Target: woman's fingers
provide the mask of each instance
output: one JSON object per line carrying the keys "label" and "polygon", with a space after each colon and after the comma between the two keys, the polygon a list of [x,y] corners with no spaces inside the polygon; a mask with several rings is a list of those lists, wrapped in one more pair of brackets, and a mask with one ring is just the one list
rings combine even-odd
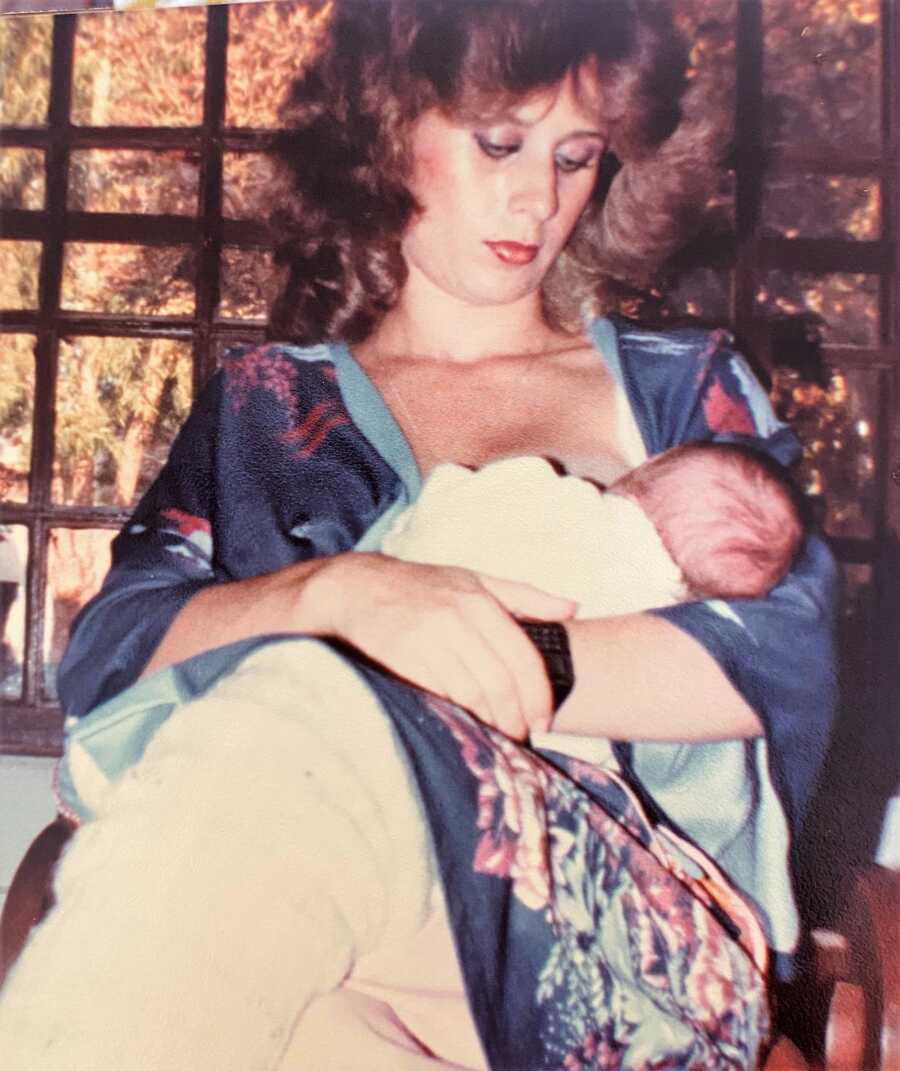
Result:
{"label": "woman's fingers", "polygon": [[481,643],[466,652],[469,659],[476,663],[479,679],[487,682],[485,712],[475,711],[483,719],[515,739],[524,739],[531,728],[547,729],[552,718],[552,693],[542,659],[529,638],[504,608],[491,601],[485,600],[472,608],[473,622],[481,637]]}
{"label": "woman's fingers", "polygon": [[466,593],[456,605],[437,612],[423,612],[414,633],[396,637],[397,643],[378,660],[400,676],[468,710],[481,720],[516,740],[526,739],[532,723],[545,724],[549,717],[550,695],[541,660],[520,628],[488,594]]}
{"label": "woman's fingers", "polygon": [[487,577],[463,569],[403,562],[377,554],[346,554],[308,580],[307,594],[329,608],[330,623],[323,633],[340,637],[392,672],[418,686],[453,701],[514,739],[525,739],[530,727],[547,728],[552,712],[552,697],[541,657],[511,615],[562,621],[572,616],[575,604],[526,585]]}
{"label": "woman's fingers", "polygon": [[529,584],[499,578],[479,573],[477,576],[486,589],[514,616],[547,621],[564,621],[573,618],[578,606],[577,601],[543,591]]}
{"label": "woman's fingers", "polygon": [[430,690],[471,712],[481,721],[497,729],[514,740],[523,740],[528,736],[529,727],[523,715],[519,698],[512,678],[491,652],[470,649],[448,649],[432,668],[436,686]]}

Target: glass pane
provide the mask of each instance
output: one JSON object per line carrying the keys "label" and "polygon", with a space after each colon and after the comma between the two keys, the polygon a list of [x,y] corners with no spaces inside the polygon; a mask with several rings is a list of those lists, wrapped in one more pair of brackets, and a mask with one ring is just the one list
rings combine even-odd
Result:
{"label": "glass pane", "polygon": [[184,152],[156,152],[144,150],[107,150],[93,149],[72,152],[67,206],[73,210],[132,213],[192,215],[196,213],[199,183],[199,162]]}
{"label": "glass pane", "polygon": [[292,80],[321,41],[331,6],[318,0],[308,2],[243,4],[232,6],[229,11],[228,70],[225,123],[229,126],[265,128],[279,127],[278,109]]}
{"label": "glass pane", "polygon": [[98,590],[110,563],[109,546],[117,532],[109,529],[86,529],[56,528],[51,530],[49,541],[48,574],[45,609],[43,697],[52,701],[57,699],[56,676],[58,665],[66,646],[71,623],[78,611]]}
{"label": "glass pane", "polygon": [[0,19],[0,124],[27,127],[39,126],[46,124],[49,95],[50,58],[53,20],[51,16],[19,16]]}
{"label": "glass pane", "polygon": [[764,35],[767,106],[767,140],[785,144],[826,144],[859,151],[877,149],[880,143],[881,103],[880,67],[881,63],[880,0],[764,0]]}
{"label": "glass pane", "polygon": [[789,421],[803,443],[804,454],[799,473],[801,486],[815,501],[820,521],[829,535],[870,538],[874,533],[876,412],[877,408],[877,373],[856,369],[823,368],[822,385],[803,377],[795,369],[779,368],[775,370],[772,390],[775,407],[781,417]]}
{"label": "glass pane", "polygon": [[36,308],[38,303],[38,277],[41,253],[41,242],[11,241],[0,241],[0,308],[13,309]]}
{"label": "glass pane", "polygon": [[5,148],[0,151],[0,208],[15,208],[31,210],[39,210],[43,208],[45,195],[45,180],[43,152],[37,149],[21,148]]}
{"label": "glass pane", "polygon": [[815,174],[774,175],[767,180],[762,207],[762,223],[764,232],[793,237],[834,237],[860,239],[877,239],[880,235],[880,192],[878,179]]}
{"label": "glass pane", "polygon": [[25,589],[28,554],[28,531],[23,525],[0,525],[0,697],[7,699],[21,698],[25,640]]}
{"label": "glass pane", "polygon": [[690,61],[692,70],[711,77],[730,94],[734,93],[734,81],[737,0],[673,0],[672,5],[676,23],[684,38],[691,44]]}
{"label": "glass pane", "polygon": [[822,339],[828,343],[866,346],[879,344],[879,277],[874,275],[837,273],[824,275],[771,271],[766,274],[756,296],[759,311],[767,318],[813,312],[822,324]]}
{"label": "glass pane", "polygon": [[730,320],[731,288],[731,271],[709,268],[701,268],[682,275],[667,292],[666,299],[667,306],[677,313],[700,318],[708,322],[725,323]]}
{"label": "glass pane", "polygon": [[66,309],[152,315],[186,315],[194,312],[194,253],[190,247],[151,247],[123,244],[85,243],[67,243],[63,274],[61,303]]}
{"label": "glass pane", "polygon": [[110,14],[93,13],[78,17],[73,82],[72,121],[78,125],[193,126],[201,124],[204,65],[205,10],[197,7],[148,10]]}
{"label": "glass pane", "polygon": [[0,500],[11,502],[27,502],[28,496],[35,382],[34,336],[20,334],[1,334],[0,339]]}
{"label": "glass pane", "polygon": [[263,199],[260,204],[260,193],[264,197],[271,185],[274,164],[271,157],[263,153],[246,153],[226,152],[223,159],[223,215],[227,218],[241,219],[248,218],[266,218],[272,206]]}
{"label": "glass pane", "polygon": [[165,461],[173,440],[189,409],[191,393],[191,344],[174,340],[81,337],[61,342],[57,390],[53,501],[69,504],[128,507],[137,502]]}
{"label": "glass pane", "polygon": [[273,267],[272,253],[265,251],[228,248],[223,250],[221,289],[221,296],[218,314],[222,319],[265,319],[268,314],[270,283],[272,279]]}

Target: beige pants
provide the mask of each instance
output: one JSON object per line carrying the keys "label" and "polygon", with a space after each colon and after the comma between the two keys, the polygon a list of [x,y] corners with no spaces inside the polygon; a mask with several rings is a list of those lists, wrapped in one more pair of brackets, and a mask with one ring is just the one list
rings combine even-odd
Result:
{"label": "beige pants", "polygon": [[[37,930],[0,996],[0,1049],[4,1071],[324,1071],[394,1071],[485,1066],[464,999],[420,800],[389,723],[368,688],[348,665],[321,643],[303,640],[260,649],[203,697],[179,709],[157,733],[142,761],[110,791],[96,820],[75,833],[55,882],[59,905]],[[436,974],[418,973],[438,1004],[447,1000],[458,1023],[452,1052],[441,1053],[390,1011],[384,995],[402,991],[416,1004],[416,973],[406,974],[423,939],[441,950]],[[428,1005],[417,1022],[427,1034]]]}

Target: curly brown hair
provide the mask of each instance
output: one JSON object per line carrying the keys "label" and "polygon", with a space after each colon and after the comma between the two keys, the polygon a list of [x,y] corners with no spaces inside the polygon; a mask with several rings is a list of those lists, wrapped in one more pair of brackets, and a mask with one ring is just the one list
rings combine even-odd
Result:
{"label": "curly brown hair", "polygon": [[701,213],[717,171],[723,109],[713,106],[710,94],[687,86],[685,52],[665,5],[654,0],[334,0],[326,42],[292,86],[282,110],[283,129],[274,146],[281,165],[273,218],[280,292],[271,308],[269,335],[308,343],[341,338],[350,342],[364,340],[395,302],[407,277],[400,239],[419,206],[408,188],[410,129],[432,107],[462,118],[500,114],[531,92],[558,84],[569,71],[595,70],[601,89],[598,121],[607,134],[609,149],[593,195],[566,248],[543,282],[544,309],[549,323],[574,330],[586,311],[606,311],[611,280],[641,285],[682,244]]}

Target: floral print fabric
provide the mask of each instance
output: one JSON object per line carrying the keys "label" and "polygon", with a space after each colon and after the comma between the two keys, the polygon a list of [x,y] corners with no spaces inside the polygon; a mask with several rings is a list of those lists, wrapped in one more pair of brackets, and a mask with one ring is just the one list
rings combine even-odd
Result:
{"label": "floral print fabric", "polygon": [[[472,1012],[491,1065],[498,1071],[586,1068],[751,1068],[767,1024],[761,970],[741,942],[758,946],[758,927],[743,904],[719,878],[705,879],[644,817],[622,785],[562,756],[532,753],[481,726],[453,707],[430,704],[419,691],[359,663],[404,746],[426,808]],[[135,682],[163,632],[187,600],[206,585],[253,576],[294,562],[351,549],[410,490],[343,389],[335,347],[298,348],[271,344],[233,350],[193,410],[162,473],[114,544],[113,566],[100,593],[79,615],[60,672],[60,692],[68,714],[81,717],[104,701],[128,706]],[[661,612],[707,647],[765,724],[774,781],[789,822],[798,823],[822,754],[833,703],[829,608],[834,604],[834,570],[819,543],[810,539],[789,579],[766,600],[717,606],[689,604]],[[796,454],[796,440],[772,415],[762,391],[724,334],[696,331],[653,333],[617,323],[620,373],[649,454],[684,441],[719,438],[750,442],[786,462]],[[212,662],[227,673],[256,642],[199,656],[179,668],[179,696],[184,699]]]}
{"label": "floral print fabric", "polygon": [[[538,754],[520,746],[445,701],[421,698],[417,703],[383,680],[376,686],[414,765],[427,811],[431,812],[439,861],[471,1005],[491,1067],[507,1071],[679,1068],[753,1068],[768,1025],[765,986],[766,943],[753,912],[701,854],[649,820],[631,790],[615,774],[555,753]],[[452,803],[446,797],[446,785],[455,785]]]}

